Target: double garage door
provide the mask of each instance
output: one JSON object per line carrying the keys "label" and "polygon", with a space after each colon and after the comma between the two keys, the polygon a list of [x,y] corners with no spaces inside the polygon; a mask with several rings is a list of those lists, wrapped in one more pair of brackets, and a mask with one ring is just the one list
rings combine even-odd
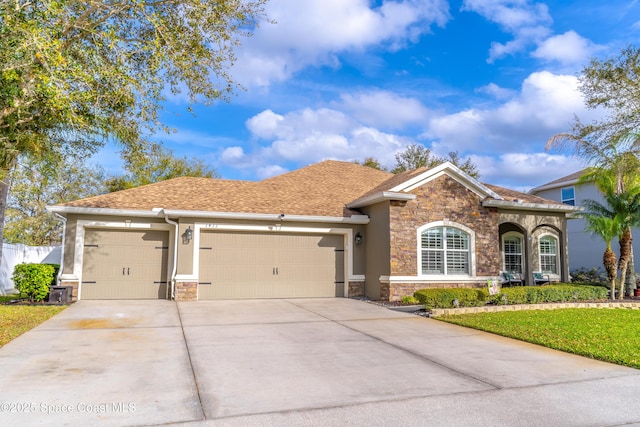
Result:
{"label": "double garage door", "polygon": [[[336,235],[220,232],[202,232],[200,236],[198,299],[274,298],[343,296],[344,284],[344,261],[343,236]],[[168,290],[168,271],[169,235],[167,231],[108,230],[86,229],[85,234],[81,299],[149,299],[166,298]]]}
{"label": "double garage door", "polygon": [[342,235],[317,235],[297,234],[218,232],[203,232],[200,237],[200,250],[198,299],[275,298],[308,297],[328,297],[343,296],[344,284],[344,260],[343,239]]}

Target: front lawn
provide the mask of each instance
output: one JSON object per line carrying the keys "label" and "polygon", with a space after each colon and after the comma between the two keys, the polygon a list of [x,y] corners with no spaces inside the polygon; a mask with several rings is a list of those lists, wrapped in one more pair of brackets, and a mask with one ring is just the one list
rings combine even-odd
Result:
{"label": "front lawn", "polygon": [[493,333],[596,359],[633,367],[640,368],[640,310],[618,309],[559,309],[555,310],[541,310],[511,311],[445,316],[436,319]]}
{"label": "front lawn", "polygon": [[49,306],[43,305],[39,306],[19,305],[0,305],[0,347],[4,345],[13,339],[43,322],[66,308],[66,306]]}

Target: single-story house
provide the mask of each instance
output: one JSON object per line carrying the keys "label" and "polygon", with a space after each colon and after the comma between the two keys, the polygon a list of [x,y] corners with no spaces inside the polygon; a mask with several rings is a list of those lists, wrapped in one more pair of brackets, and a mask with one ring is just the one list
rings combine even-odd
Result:
{"label": "single-story house", "polygon": [[356,164],[336,161],[325,161],[258,182],[184,177],[48,207],[65,221],[63,262],[59,285],[73,287],[73,299],[110,299],[173,298],[177,300],[318,297],[367,297],[377,300],[396,300],[424,287],[482,287],[491,279],[498,279],[502,270],[522,273],[526,284],[533,284],[533,271],[541,271],[559,280],[568,280],[567,217],[576,207],[480,182],[448,162],[430,169],[421,168],[396,175]]}

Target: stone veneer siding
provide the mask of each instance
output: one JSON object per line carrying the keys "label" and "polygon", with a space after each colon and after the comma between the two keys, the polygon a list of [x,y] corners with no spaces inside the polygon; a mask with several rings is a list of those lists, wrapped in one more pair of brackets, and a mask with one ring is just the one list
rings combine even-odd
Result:
{"label": "stone veneer siding", "polygon": [[361,297],[365,296],[365,282],[361,281],[350,281],[348,285],[348,297]]}
{"label": "stone veneer siding", "polygon": [[[475,232],[475,263],[477,276],[498,276],[500,269],[499,219],[497,208],[482,207],[482,198],[448,176],[444,175],[412,191],[418,197],[411,201],[391,201],[390,206],[390,262],[391,276],[414,276],[418,275],[417,254],[417,229],[428,223],[446,220],[466,226]],[[381,300],[398,299],[404,295],[410,295],[417,289],[432,287],[473,287],[482,286],[482,283],[434,284],[417,283],[395,284],[381,284]]]}
{"label": "stone veneer siding", "polygon": [[61,280],[60,282],[60,286],[69,286],[73,287],[72,292],[72,302],[76,302],[78,300],[79,282],[76,280]]}
{"label": "stone veneer siding", "polygon": [[197,292],[198,282],[176,282],[175,287],[175,301],[193,301],[197,300]]}

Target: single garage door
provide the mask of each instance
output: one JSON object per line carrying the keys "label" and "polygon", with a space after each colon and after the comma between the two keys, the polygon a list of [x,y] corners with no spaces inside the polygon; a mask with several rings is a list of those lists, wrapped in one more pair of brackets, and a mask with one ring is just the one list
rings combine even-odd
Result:
{"label": "single garage door", "polygon": [[169,233],[165,231],[148,230],[144,231],[134,231],[104,230],[86,229],[85,234],[81,296],[82,299],[150,299],[167,298],[167,268]]}
{"label": "single garage door", "polygon": [[203,232],[201,236],[198,299],[272,298],[313,297],[328,297],[343,296],[344,282],[344,262],[343,235],[316,235],[296,234],[220,232]]}

